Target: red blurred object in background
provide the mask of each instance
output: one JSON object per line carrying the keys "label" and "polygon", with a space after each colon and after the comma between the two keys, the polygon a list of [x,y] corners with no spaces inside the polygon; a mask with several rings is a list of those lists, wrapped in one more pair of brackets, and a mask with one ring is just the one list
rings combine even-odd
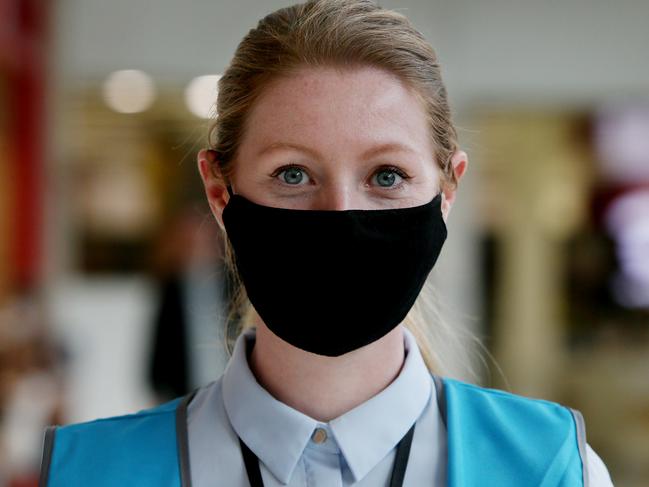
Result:
{"label": "red blurred object in background", "polygon": [[9,281],[21,287],[30,287],[38,283],[41,264],[41,246],[42,200],[44,169],[46,109],[45,90],[49,16],[51,3],[37,0],[0,0],[0,69],[6,76],[6,88],[8,132],[8,154],[13,196],[11,222],[10,249],[12,272]]}

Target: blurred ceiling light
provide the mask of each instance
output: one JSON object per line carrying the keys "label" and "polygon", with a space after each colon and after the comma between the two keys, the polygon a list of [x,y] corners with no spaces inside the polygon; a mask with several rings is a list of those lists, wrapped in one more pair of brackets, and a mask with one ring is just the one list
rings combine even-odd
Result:
{"label": "blurred ceiling light", "polygon": [[142,71],[138,70],[120,70],[110,74],[103,84],[103,94],[106,104],[115,111],[122,113],[135,113],[144,111],[151,105],[155,97],[155,86],[150,76]]}
{"label": "blurred ceiling light", "polygon": [[596,119],[595,132],[595,145],[599,158],[599,162],[604,175],[612,181],[626,182],[649,181],[649,127],[649,105],[638,103],[633,105],[627,104],[611,104],[600,109]]}
{"label": "blurred ceiling light", "polygon": [[185,101],[188,108],[192,113],[198,117],[208,119],[215,113],[215,104],[217,96],[218,82],[220,75],[204,75],[194,78],[187,86],[185,92]]}

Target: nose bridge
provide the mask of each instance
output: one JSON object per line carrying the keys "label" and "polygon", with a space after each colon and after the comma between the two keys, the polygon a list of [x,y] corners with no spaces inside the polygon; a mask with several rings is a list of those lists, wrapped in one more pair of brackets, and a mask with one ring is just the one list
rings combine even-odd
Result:
{"label": "nose bridge", "polygon": [[331,182],[321,191],[316,203],[317,208],[314,209],[327,210],[334,210],[339,211],[349,209],[353,198],[348,187],[340,182]]}
{"label": "nose bridge", "polygon": [[355,155],[338,147],[333,147],[328,153],[327,160],[321,169],[318,182],[318,190],[310,205],[313,209],[341,211],[350,209],[363,208],[365,197],[362,186],[363,177],[355,160]]}
{"label": "nose bridge", "polygon": [[350,209],[359,203],[359,196],[356,192],[357,186],[353,180],[353,176],[350,171],[338,171],[331,177],[323,181],[316,203],[317,207],[316,209],[340,211]]}

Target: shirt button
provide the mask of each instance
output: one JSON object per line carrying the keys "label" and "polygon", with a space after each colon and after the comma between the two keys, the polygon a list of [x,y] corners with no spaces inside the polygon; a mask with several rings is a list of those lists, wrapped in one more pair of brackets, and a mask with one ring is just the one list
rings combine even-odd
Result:
{"label": "shirt button", "polygon": [[313,442],[317,444],[320,444],[325,442],[327,438],[327,433],[325,429],[321,428],[316,428],[311,437]]}

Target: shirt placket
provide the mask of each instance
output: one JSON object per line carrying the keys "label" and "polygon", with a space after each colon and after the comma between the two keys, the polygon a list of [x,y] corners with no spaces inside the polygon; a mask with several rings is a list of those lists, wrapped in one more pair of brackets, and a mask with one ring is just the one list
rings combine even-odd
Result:
{"label": "shirt placket", "polygon": [[314,430],[308,443],[303,452],[302,461],[305,473],[306,487],[343,487],[342,473],[341,452],[335,440],[329,427],[325,424],[320,423]]}

